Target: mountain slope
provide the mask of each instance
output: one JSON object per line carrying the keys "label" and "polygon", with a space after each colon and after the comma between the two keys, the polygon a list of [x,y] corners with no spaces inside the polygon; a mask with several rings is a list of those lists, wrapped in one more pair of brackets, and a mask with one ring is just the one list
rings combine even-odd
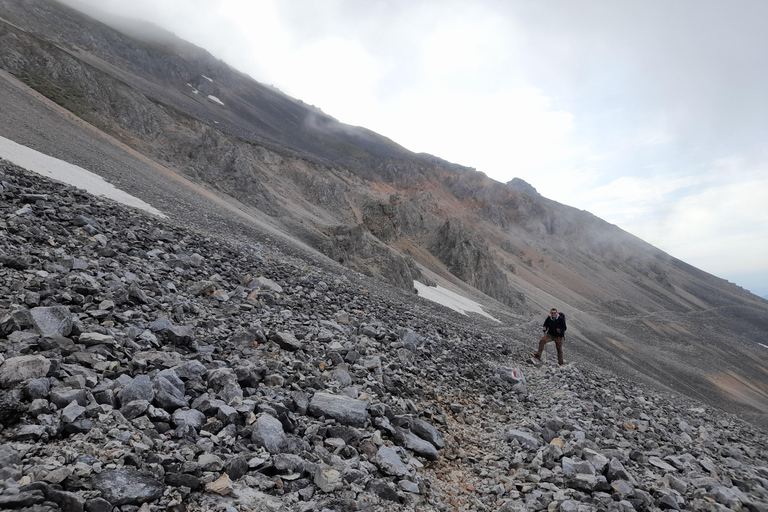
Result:
{"label": "mountain slope", "polygon": [[[416,154],[367,129],[348,126],[235,70],[196,47],[157,31],[143,31],[141,41],[54,2],[0,0],[0,68],[40,94],[62,106],[88,125],[82,137],[107,137],[123,151],[140,156],[144,166],[110,169],[83,150],[58,148],[94,171],[135,186],[138,196],[154,194],[140,183],[150,172],[174,172],[262,223],[353,268],[410,291],[412,279],[437,283],[481,298],[498,318],[530,335],[532,347],[538,334],[537,323],[552,305],[568,313],[567,357],[583,358],[622,372],[630,371],[659,384],[736,411],[760,423],[768,417],[768,358],[759,346],[768,326],[768,303],[734,285],[689,266],[593,215],[550,201],[519,181],[500,184],[475,171],[428,155]],[[46,131],[47,122],[32,126],[19,122],[0,126],[3,136],[42,147],[55,135]],[[3,89],[3,114],[13,119],[10,88]],[[28,104],[43,116],[52,115],[39,99]]]}

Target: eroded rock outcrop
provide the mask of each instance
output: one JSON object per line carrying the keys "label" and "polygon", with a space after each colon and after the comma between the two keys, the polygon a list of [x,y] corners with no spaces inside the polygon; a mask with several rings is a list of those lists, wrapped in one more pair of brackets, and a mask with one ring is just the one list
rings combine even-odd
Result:
{"label": "eroded rock outcrop", "polygon": [[514,291],[504,274],[494,262],[488,247],[484,242],[474,236],[467,230],[463,228],[457,220],[447,220],[433,237],[428,250],[445,264],[449,271],[460,279],[488,295],[510,306],[518,305],[525,300],[522,294]]}
{"label": "eroded rock outcrop", "polygon": [[418,280],[424,282],[425,278],[412,258],[398,253],[377,239],[362,224],[352,228],[340,227],[330,230],[329,235],[330,239],[322,247],[324,253],[333,259],[347,266],[364,274],[381,276],[384,280],[401,289],[413,292],[413,281]]}

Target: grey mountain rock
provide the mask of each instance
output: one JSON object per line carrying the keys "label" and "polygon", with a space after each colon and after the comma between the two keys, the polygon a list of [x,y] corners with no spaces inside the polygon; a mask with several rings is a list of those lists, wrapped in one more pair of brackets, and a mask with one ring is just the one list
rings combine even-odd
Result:
{"label": "grey mountain rock", "polygon": [[408,467],[401,461],[400,454],[396,449],[390,447],[382,446],[377,452],[375,458],[376,463],[384,473],[393,476],[404,477],[410,474]]}
{"label": "grey mountain rock", "polygon": [[407,449],[412,451],[426,458],[426,459],[434,461],[439,459],[439,454],[435,446],[431,443],[423,439],[407,429],[398,429],[397,427],[395,437],[396,442]]}
{"label": "grey mountain rock", "polygon": [[6,359],[0,367],[0,387],[8,388],[25,381],[29,379],[35,379],[43,377],[47,375],[51,367],[51,363],[48,359],[41,355],[26,355]]}
{"label": "grey mountain rock", "polygon": [[340,395],[335,395],[319,392],[314,394],[309,404],[308,410],[310,414],[320,417],[323,416],[334,419],[345,425],[360,427],[364,426],[367,419],[367,405],[364,401]]}
{"label": "grey mountain rock", "polygon": [[254,443],[265,448],[270,453],[281,453],[287,444],[287,438],[284,431],[283,426],[279,420],[268,414],[264,414],[254,424],[253,433],[251,438]]}
{"label": "grey mountain rock", "polygon": [[66,337],[72,332],[73,326],[72,314],[68,308],[63,306],[54,306],[50,307],[40,307],[32,308],[30,312],[33,324],[38,333],[42,336],[59,336]]}
{"label": "grey mountain rock", "polygon": [[154,399],[155,393],[149,376],[145,375],[138,375],[119,392],[117,394],[118,399],[123,403],[127,403],[136,400],[143,400],[150,402]]}
{"label": "grey mountain rock", "polygon": [[534,450],[538,449],[541,443],[537,438],[530,433],[518,430],[513,430],[508,432],[507,437],[510,440],[514,440],[518,442],[523,446],[529,449],[533,449]]}
{"label": "grey mountain rock", "polygon": [[91,477],[90,482],[94,489],[99,491],[102,497],[112,505],[117,507],[125,505],[140,505],[146,502],[151,502],[159,498],[165,490],[165,485],[152,476],[132,469],[118,469],[114,470],[106,470]]}

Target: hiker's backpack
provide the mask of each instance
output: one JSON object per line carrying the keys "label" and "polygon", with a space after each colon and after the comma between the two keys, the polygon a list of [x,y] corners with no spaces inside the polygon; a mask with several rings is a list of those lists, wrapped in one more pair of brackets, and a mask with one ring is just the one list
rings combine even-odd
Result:
{"label": "hiker's backpack", "polygon": [[560,317],[562,317],[563,326],[563,330],[562,334],[564,338],[565,331],[567,330],[566,320],[566,317],[563,312],[559,312]]}

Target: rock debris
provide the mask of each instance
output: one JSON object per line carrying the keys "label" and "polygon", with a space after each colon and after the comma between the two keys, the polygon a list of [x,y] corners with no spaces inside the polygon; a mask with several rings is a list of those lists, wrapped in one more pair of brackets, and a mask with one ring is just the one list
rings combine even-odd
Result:
{"label": "rock debris", "polygon": [[682,397],[652,389],[585,365],[552,366],[526,363],[523,348],[477,323],[424,314],[414,298],[372,294],[355,279],[311,264],[281,259],[259,244],[236,244],[155,218],[0,162],[0,509],[31,511],[344,511],[349,510],[542,511],[768,510],[768,451],[765,433],[734,417]]}

